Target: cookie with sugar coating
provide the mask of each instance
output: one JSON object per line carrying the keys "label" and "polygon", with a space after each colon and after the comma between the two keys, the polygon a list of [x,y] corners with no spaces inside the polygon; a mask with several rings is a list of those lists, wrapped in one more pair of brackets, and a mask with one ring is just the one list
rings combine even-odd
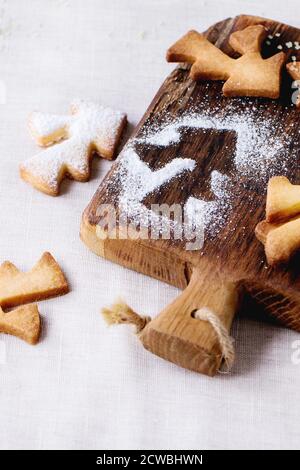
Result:
{"label": "cookie with sugar coating", "polygon": [[25,161],[20,166],[20,174],[23,179],[39,190],[49,195],[54,196],[58,195],[61,181],[67,176],[77,181],[86,182],[90,177],[90,164],[92,157],[95,152],[100,156],[107,159],[113,159],[127,120],[126,115],[119,111],[88,101],[77,100],[71,104],[71,115],[67,116],[54,115],[37,112],[31,114],[29,120],[30,133],[39,146],[48,148]]}
{"label": "cookie with sugar coating", "polygon": [[68,137],[68,128],[71,122],[71,116],[64,116],[53,114],[42,113],[37,111],[33,112],[29,115],[28,125],[30,133],[32,137],[40,147],[47,147]]}

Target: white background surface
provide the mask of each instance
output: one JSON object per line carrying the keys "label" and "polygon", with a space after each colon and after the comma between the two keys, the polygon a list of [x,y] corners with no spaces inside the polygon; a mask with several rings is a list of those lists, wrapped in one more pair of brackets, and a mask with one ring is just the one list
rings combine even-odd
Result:
{"label": "white background surface", "polygon": [[235,323],[233,333],[236,339],[238,360],[231,375],[211,379],[181,369],[147,353],[127,327],[107,329],[99,314],[100,307],[111,303],[120,293],[138,312],[155,315],[179,293],[176,289],[102,260],[88,251],[78,238],[81,214],[110,164],[100,160],[95,161],[91,183],[64,183],[62,196],[55,199],[43,195],[21,181],[18,175],[18,163],[37,151],[26,130],[26,117],[33,109],[64,113],[73,97],[96,99],[127,112],[131,123],[136,125],[162,81],[174,67],[163,60],[166,48],[190,28],[203,30],[218,20],[241,13],[264,15],[300,27],[298,0],[280,1],[124,0],[1,0],[0,5],[0,78],[6,87],[7,99],[0,107],[0,258],[10,260],[23,269],[29,269],[45,250],[52,252],[66,272],[72,291],[67,296],[39,303],[44,322],[43,340],[34,348],[13,337],[0,335],[0,448],[69,449],[119,448],[162,449],[299,448],[300,436],[300,366],[291,363],[292,343],[300,337],[293,332],[243,319]]}

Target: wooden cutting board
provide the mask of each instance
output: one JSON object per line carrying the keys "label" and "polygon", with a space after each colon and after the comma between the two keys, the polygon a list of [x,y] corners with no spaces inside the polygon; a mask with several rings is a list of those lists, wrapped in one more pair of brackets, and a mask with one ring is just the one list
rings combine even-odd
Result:
{"label": "wooden cutting board", "polygon": [[[237,293],[242,288],[283,324],[300,332],[300,287],[299,264],[296,259],[289,266],[272,268],[267,266],[263,247],[256,238],[254,232],[257,223],[264,218],[266,187],[269,176],[286,174],[293,183],[299,184],[300,115],[291,101],[292,83],[285,70],[280,100],[240,98],[224,98],[221,92],[222,82],[192,81],[189,77],[189,66],[182,64],[175,69],[162,85],[122,153],[105,178],[84,213],[81,228],[81,237],[90,249],[102,257],[183,289],[183,293],[144,329],[140,337],[145,347],[156,354],[189,369],[213,375],[219,367],[222,356],[218,339],[210,323],[193,318],[193,312],[201,307],[206,306],[215,311],[228,329],[237,310]],[[230,203],[215,233],[205,233],[203,249],[188,251],[184,240],[122,239],[107,239],[108,227],[96,230],[100,220],[98,208],[106,203],[117,206],[123,189],[119,176],[124,154],[132,146],[142,162],[146,162],[152,171],[160,170],[177,157],[190,158],[196,162],[194,170],[183,172],[159,188],[146,195],[143,201],[145,207],[150,208],[151,204],[179,204],[183,206],[191,196],[206,201],[214,201],[216,197],[210,186],[212,172],[216,171],[230,179]],[[205,34],[209,40],[230,56],[237,57],[228,44],[230,33],[254,24],[264,24],[274,38],[263,46],[262,55],[267,57],[279,52],[278,45],[282,44],[288,63],[292,54],[300,61],[300,52],[285,47],[285,43],[300,41],[300,30],[271,20],[243,15],[232,19],[227,19],[209,28]],[[173,120],[178,119],[191,111],[208,116],[222,116],[223,122],[230,114],[235,122],[233,128],[212,125],[213,128],[181,129],[179,140],[165,146],[149,145],[142,136],[154,133]],[[283,142],[284,148],[274,164],[266,158],[266,165],[259,163],[257,169],[252,157],[247,160],[247,146],[239,150],[243,169],[237,168],[236,155],[238,146],[248,138],[242,126],[237,134],[238,119],[233,117],[247,118],[250,109],[252,121],[259,127],[271,122],[266,129],[269,145],[264,149],[260,138],[258,152],[270,152],[270,141],[275,146]]]}

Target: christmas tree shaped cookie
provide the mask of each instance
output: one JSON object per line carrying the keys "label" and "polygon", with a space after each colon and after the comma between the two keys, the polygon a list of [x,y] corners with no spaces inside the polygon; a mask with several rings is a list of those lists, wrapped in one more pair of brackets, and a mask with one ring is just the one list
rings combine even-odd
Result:
{"label": "christmas tree shaped cookie", "polygon": [[281,71],[285,58],[285,54],[281,52],[267,59],[263,59],[260,52],[263,41],[268,33],[262,24],[246,27],[244,30],[235,32],[230,35],[229,43],[233,49],[242,56],[237,59],[231,58],[210,42],[201,34],[195,31],[190,31],[167,50],[167,62],[187,62],[192,64],[190,75],[192,79],[224,80],[223,93],[226,96],[248,96],[272,98],[278,98],[280,93]]}
{"label": "christmas tree shaped cookie", "polygon": [[[101,157],[108,159],[113,158],[124,127],[126,123],[126,115],[122,112],[113,110],[91,102],[77,101],[72,104],[70,116],[53,115],[36,112],[31,115],[29,124],[32,136],[39,145],[50,147],[25,161],[20,167],[20,173],[22,178],[44,193],[54,196],[58,195],[61,182],[66,175],[77,181],[87,181],[90,176],[90,163],[93,153],[97,152]],[[62,140],[61,142],[51,145]]]}

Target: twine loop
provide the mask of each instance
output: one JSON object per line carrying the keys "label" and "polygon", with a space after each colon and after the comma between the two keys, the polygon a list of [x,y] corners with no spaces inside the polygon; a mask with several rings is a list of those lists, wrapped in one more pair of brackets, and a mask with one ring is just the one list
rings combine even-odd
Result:
{"label": "twine loop", "polygon": [[229,334],[226,328],[223,323],[218,316],[213,311],[206,307],[201,307],[203,308],[197,310],[194,314],[194,318],[204,321],[209,322],[213,329],[218,339],[222,355],[222,359],[226,365],[226,370],[221,369],[218,371],[224,373],[229,372],[232,367],[234,361],[235,355],[234,344],[233,346],[234,340]]}

